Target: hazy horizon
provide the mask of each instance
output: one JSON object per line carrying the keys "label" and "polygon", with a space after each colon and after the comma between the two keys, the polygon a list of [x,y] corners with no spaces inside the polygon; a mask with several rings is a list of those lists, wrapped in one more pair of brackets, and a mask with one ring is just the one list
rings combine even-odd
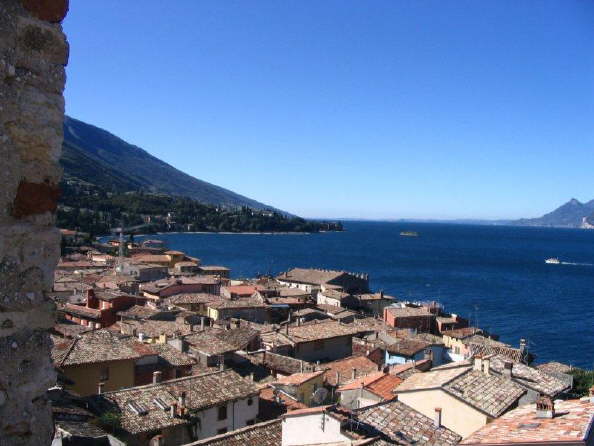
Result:
{"label": "hazy horizon", "polygon": [[140,11],[138,5],[107,0],[102,3],[73,0],[64,26],[72,47],[65,95],[68,115],[105,129],[191,175],[295,214],[310,218],[421,219],[511,219],[542,216],[574,197],[584,202],[594,198],[594,180],[588,169],[594,159],[594,93],[594,28],[594,3],[577,0],[557,0],[545,2],[498,0],[478,2],[460,0],[412,2],[379,0],[365,5],[352,1],[282,3],[265,0],[256,3],[182,0],[168,4],[147,0]]}

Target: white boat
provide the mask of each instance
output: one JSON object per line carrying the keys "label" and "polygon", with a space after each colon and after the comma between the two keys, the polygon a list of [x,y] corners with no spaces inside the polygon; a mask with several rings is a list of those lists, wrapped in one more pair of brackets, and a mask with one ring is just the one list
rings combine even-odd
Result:
{"label": "white boat", "polygon": [[559,259],[557,258],[549,258],[545,260],[545,263],[550,264],[559,264],[561,263]]}

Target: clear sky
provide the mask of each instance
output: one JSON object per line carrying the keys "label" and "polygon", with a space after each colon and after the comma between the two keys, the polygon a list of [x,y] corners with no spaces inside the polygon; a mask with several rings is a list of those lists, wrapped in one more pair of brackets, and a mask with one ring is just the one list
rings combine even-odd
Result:
{"label": "clear sky", "polygon": [[191,175],[304,217],[426,218],[507,218],[539,216],[573,197],[584,200],[594,199],[594,2],[590,0],[239,0],[71,0],[70,12],[64,24],[71,46],[66,93],[67,114],[108,130]]}

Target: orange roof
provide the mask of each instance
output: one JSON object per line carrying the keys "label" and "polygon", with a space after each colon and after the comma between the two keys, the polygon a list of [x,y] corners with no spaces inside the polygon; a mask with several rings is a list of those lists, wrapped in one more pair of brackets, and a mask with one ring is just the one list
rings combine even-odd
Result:
{"label": "orange roof", "polygon": [[386,400],[395,399],[395,395],[391,392],[404,381],[399,377],[382,372],[377,372],[355,380],[339,388],[338,391],[354,390],[356,389],[363,388],[381,397]]}
{"label": "orange roof", "polygon": [[359,388],[364,387],[383,377],[385,373],[381,371],[362,377],[354,380],[345,385],[338,388],[338,391],[354,390]]}
{"label": "orange roof", "polygon": [[[326,381],[331,385],[335,386],[344,383],[352,378],[353,368],[357,376],[366,375],[376,372],[378,368],[378,365],[365,356],[355,356],[334,361],[324,364],[326,371]],[[336,373],[339,373],[340,382],[336,382]]]}
{"label": "orange roof", "polygon": [[236,285],[234,286],[227,286],[226,288],[230,293],[242,295],[248,295],[250,296],[256,292],[257,288],[256,286],[246,285]]}
{"label": "orange roof", "polygon": [[387,374],[366,386],[367,390],[387,400],[393,399],[395,396],[393,390],[403,382],[403,379],[399,377],[394,375]]}

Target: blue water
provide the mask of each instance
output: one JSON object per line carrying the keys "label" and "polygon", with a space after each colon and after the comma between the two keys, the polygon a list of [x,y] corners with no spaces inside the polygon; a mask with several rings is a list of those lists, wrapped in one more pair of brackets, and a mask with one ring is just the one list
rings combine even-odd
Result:
{"label": "blue water", "polygon": [[[188,234],[167,234],[158,236],[167,242],[170,249],[178,249],[202,259],[203,263],[224,265],[232,268],[232,277],[251,277],[263,273],[277,273],[295,266],[328,268],[369,273],[372,288],[408,300],[438,300],[450,311],[468,318],[482,328],[500,335],[502,341],[518,346],[520,338],[525,337],[531,350],[537,354],[539,362],[556,360],[592,369],[594,358],[594,231],[561,229],[419,223],[346,222],[346,232],[303,235]],[[554,257],[573,264],[549,265],[543,259]],[[419,237],[402,237],[398,234],[405,229],[419,232]]]}

